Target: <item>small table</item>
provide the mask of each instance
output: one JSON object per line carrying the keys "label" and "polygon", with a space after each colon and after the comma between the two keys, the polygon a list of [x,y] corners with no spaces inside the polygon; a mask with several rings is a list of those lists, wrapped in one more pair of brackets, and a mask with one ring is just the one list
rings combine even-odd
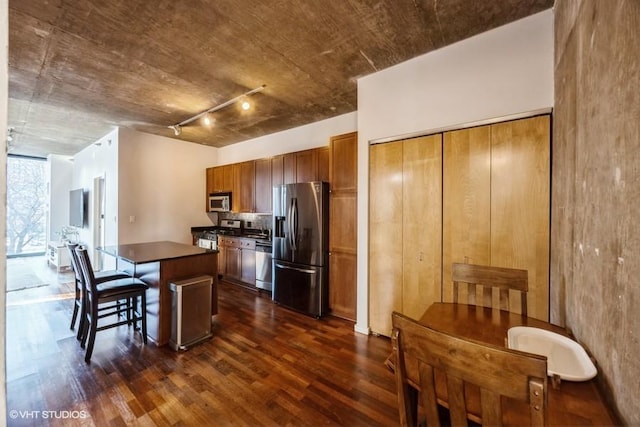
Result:
{"label": "small table", "polygon": [[[569,337],[565,329],[540,320],[505,311],[471,305],[447,303],[433,303],[419,320],[420,323],[435,329],[466,338],[498,346],[505,346],[508,329],[515,326],[526,326],[544,329]],[[619,425],[610,411],[600,393],[595,378],[589,381],[579,382],[562,381],[558,388],[554,388],[550,378],[548,389],[548,425]],[[511,424],[528,424],[528,408],[520,406],[521,402],[509,402],[503,405],[505,419]],[[412,384],[417,385],[417,360],[406,357],[407,376]],[[479,413],[479,400],[477,395],[475,399],[469,398],[468,404],[471,417]],[[395,359],[392,353],[385,363],[393,370]]]}
{"label": "small table", "polygon": [[147,309],[148,337],[159,346],[168,344],[171,333],[171,293],[168,285],[173,282],[203,275],[209,275],[213,277],[211,308],[211,315],[217,314],[217,252],[185,244],[167,241],[131,244],[103,247],[98,250],[115,257],[117,261],[117,269],[130,273],[134,277],[141,279],[149,286],[147,293]]}

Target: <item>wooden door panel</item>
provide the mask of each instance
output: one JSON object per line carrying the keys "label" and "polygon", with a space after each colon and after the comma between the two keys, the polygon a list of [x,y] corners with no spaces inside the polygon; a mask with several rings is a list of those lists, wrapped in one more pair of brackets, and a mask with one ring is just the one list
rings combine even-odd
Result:
{"label": "wooden door panel", "polygon": [[288,153],[283,156],[283,183],[285,184],[296,183],[296,163],[297,157],[295,153]]}
{"label": "wooden door panel", "polygon": [[316,179],[319,181],[330,182],[330,173],[329,146],[325,147],[322,147],[315,149],[316,153],[317,165],[317,175]]}
{"label": "wooden door panel", "polygon": [[255,211],[259,213],[268,213],[272,212],[272,162],[270,158],[257,160],[255,162]]}
{"label": "wooden door panel", "polygon": [[330,179],[332,192],[341,191],[357,191],[357,132],[347,134],[338,136],[331,138],[330,146],[331,154],[330,161],[332,162]]}
{"label": "wooden door panel", "polygon": [[402,205],[403,217],[402,243],[403,247],[403,284],[402,313],[413,318],[419,318],[432,303],[441,301],[442,240],[441,236],[442,222],[442,139],[441,134],[411,139],[403,141],[403,201]]}
{"label": "wooden door panel", "polygon": [[296,152],[296,182],[300,183],[303,182],[318,181],[318,163],[316,150],[304,150],[306,151]]}
{"label": "wooden door panel", "polygon": [[340,251],[355,254],[357,250],[357,219],[356,215],[357,203],[357,196],[353,193],[332,193],[330,207],[330,221],[329,244],[331,251]]}
{"label": "wooden door panel", "polygon": [[330,291],[329,304],[330,308],[333,315],[353,321],[356,319],[356,298],[357,294],[356,277],[357,258],[355,254],[351,254],[338,252],[331,252],[329,259],[329,293]]}
{"label": "wooden door panel", "polygon": [[255,208],[255,161],[248,161],[240,164],[240,199],[239,212],[254,212]]}
{"label": "wooden door panel", "polygon": [[284,183],[284,156],[276,156],[271,159],[272,165],[272,186],[280,185]]}
{"label": "wooden door panel", "polygon": [[484,126],[444,133],[443,164],[443,301],[452,301],[451,267],[454,262],[490,265],[490,235],[491,219],[490,215],[491,185],[490,126]]}
{"label": "wooden door panel", "polygon": [[373,332],[389,336],[391,332],[391,313],[395,310],[402,311],[402,219],[403,215],[402,202],[402,142],[394,142],[370,146],[370,183],[369,266],[369,296],[370,326]]}
{"label": "wooden door panel", "polygon": [[[529,271],[528,316],[547,321],[549,314],[549,223],[550,201],[550,125],[549,116],[536,117],[492,125],[491,207],[491,265],[506,267],[525,269]],[[514,294],[512,303],[517,302]]]}

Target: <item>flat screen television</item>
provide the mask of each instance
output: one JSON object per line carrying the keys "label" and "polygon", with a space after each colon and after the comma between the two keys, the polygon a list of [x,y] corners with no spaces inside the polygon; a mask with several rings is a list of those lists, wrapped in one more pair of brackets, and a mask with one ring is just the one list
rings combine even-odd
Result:
{"label": "flat screen television", "polygon": [[71,190],[69,194],[69,225],[74,227],[83,228],[86,223],[87,209],[87,198],[84,189],[78,189],[74,190]]}

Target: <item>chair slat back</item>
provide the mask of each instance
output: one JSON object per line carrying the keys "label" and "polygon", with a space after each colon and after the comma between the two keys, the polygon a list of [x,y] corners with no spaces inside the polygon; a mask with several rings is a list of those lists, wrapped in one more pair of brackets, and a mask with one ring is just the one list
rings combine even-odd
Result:
{"label": "chair slat back", "polygon": [[78,282],[82,280],[80,267],[78,263],[78,259],[75,250],[79,245],[75,243],[66,243],[66,245],[69,255],[73,272],[76,280]]}
{"label": "chair slat back", "polygon": [[401,426],[417,425],[410,406],[405,356],[418,360],[419,380],[421,400],[429,426],[439,426],[441,422],[437,411],[435,370],[446,375],[447,395],[452,425],[467,425],[468,410],[465,399],[465,384],[469,383],[478,387],[480,391],[482,423],[486,425],[502,425],[502,415],[501,396],[529,403],[531,418],[531,425],[541,426],[546,424],[547,398],[547,364],[546,357],[534,355],[472,341],[429,328],[395,311],[392,316],[393,329],[392,342],[396,360],[396,379],[397,383]]}
{"label": "chair slat back", "polygon": [[[453,295],[453,302],[458,303],[462,284],[466,284],[467,303],[471,305],[481,305],[487,307],[494,307],[494,289],[497,294],[498,308],[504,310],[511,311],[510,302],[510,290],[516,291],[520,298],[519,312],[526,316],[527,312],[528,270],[470,264],[454,263],[452,267]],[[479,290],[481,294],[481,304],[477,302],[476,294]]]}
{"label": "chair slat back", "polygon": [[96,294],[96,282],[95,277],[90,259],[86,247],[83,245],[79,245],[75,250],[78,259],[77,260],[84,279],[84,285],[88,294],[88,297],[91,298],[91,296]]}

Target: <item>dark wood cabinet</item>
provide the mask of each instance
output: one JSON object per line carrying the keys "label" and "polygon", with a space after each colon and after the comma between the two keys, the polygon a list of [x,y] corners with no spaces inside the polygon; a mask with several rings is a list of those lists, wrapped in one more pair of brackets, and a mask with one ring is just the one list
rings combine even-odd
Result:
{"label": "dark wood cabinet", "polygon": [[321,147],[316,149],[317,155],[317,180],[319,181],[330,182],[330,150],[328,146],[326,147]]}
{"label": "dark wood cabinet", "polygon": [[271,159],[272,171],[272,186],[280,185],[284,183],[284,155],[278,155],[280,156],[275,156]]}
{"label": "dark wood cabinet", "polygon": [[229,192],[233,190],[233,165],[225,165],[212,168],[213,182],[212,192]]}
{"label": "dark wood cabinet", "polygon": [[209,195],[214,192],[214,172],[215,168],[211,167],[206,169],[206,190],[205,194],[206,198],[205,211],[208,212],[209,210]]}
{"label": "dark wood cabinet", "polygon": [[330,203],[329,248],[330,252],[329,263],[329,305],[333,315],[354,321],[356,317],[356,294],[357,286],[356,279],[357,257],[357,133],[351,133],[332,137],[327,151],[329,155],[329,181],[331,186]]}
{"label": "dark wood cabinet", "polygon": [[218,241],[219,245],[219,263],[221,267],[219,271],[223,278],[253,286],[255,286],[255,240],[235,237],[226,237],[220,236]]}
{"label": "dark wood cabinet", "polygon": [[270,213],[272,209],[272,188],[276,185],[301,182],[318,181],[330,182],[331,177],[330,166],[330,151],[329,146],[278,155],[273,157],[209,168],[206,171],[207,185],[206,183],[207,196],[213,192],[232,192],[232,211],[240,213]]}
{"label": "dark wood cabinet", "polygon": [[272,212],[272,158],[255,160],[255,207],[254,211],[258,213],[268,213]]}
{"label": "dark wood cabinet", "polygon": [[297,157],[296,153],[288,153],[283,156],[283,184],[296,183],[297,161]]}
{"label": "dark wood cabinet", "polygon": [[256,268],[255,259],[255,240],[242,239],[240,240],[241,252],[240,258],[241,270],[241,275],[240,280],[244,283],[255,286],[256,275],[255,266]]}
{"label": "dark wood cabinet", "polygon": [[296,175],[295,182],[305,182],[316,181],[318,176],[318,170],[317,151],[312,149],[299,152],[296,153]]}
{"label": "dark wood cabinet", "polygon": [[357,191],[357,134],[352,133],[344,135],[336,136],[331,139],[330,146],[331,175],[329,181],[331,184],[331,191],[340,192],[353,192]]}
{"label": "dark wood cabinet", "polygon": [[255,161],[248,161],[232,165],[233,169],[233,190],[232,199],[233,211],[244,213],[254,211],[255,195]]}
{"label": "dark wood cabinet", "polygon": [[233,278],[234,279],[239,280],[241,276],[241,265],[240,263],[241,249],[233,246],[226,247],[226,255],[225,259],[226,265],[226,273],[225,277]]}

